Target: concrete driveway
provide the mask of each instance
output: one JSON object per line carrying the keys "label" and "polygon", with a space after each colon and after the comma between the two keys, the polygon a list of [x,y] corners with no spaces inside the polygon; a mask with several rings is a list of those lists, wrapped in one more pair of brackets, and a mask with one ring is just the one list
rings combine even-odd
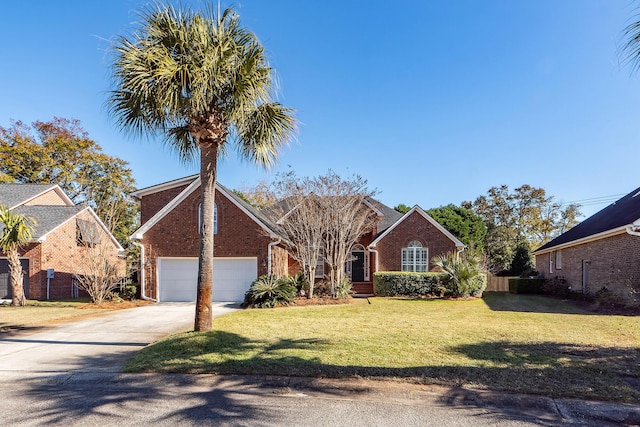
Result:
{"label": "concrete driveway", "polygon": [[[67,323],[32,334],[9,336],[0,336],[0,372],[18,374],[57,372],[119,372],[130,357],[137,351],[148,344],[170,334],[193,328],[194,314],[194,303],[159,303],[131,309],[113,311],[96,318]],[[214,303],[214,317],[237,310],[237,306],[232,304]]]}

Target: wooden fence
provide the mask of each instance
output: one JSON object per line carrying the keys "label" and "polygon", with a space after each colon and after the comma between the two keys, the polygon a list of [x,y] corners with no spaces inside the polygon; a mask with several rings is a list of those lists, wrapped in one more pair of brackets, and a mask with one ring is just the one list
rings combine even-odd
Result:
{"label": "wooden fence", "polygon": [[512,278],[517,278],[517,276],[494,276],[489,274],[487,278],[487,287],[484,291],[503,292],[508,292],[509,290],[508,284],[508,280]]}

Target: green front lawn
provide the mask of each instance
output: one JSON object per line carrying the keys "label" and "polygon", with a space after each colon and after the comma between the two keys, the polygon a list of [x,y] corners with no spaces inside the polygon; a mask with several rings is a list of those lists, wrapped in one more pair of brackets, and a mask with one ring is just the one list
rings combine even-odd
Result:
{"label": "green front lawn", "polygon": [[12,307],[6,304],[0,304],[0,333],[12,332],[19,330],[34,330],[49,325],[66,321],[75,320],[95,315],[106,311],[104,309],[94,308],[90,308],[78,309],[87,305],[87,300],[59,301],[41,301],[29,300],[26,306],[22,307]]}
{"label": "green front lawn", "polygon": [[467,301],[371,299],[371,304],[246,310],[214,319],[214,330],[206,333],[184,333],[156,343],[139,352],[125,368],[129,371],[146,371],[342,377],[352,376],[404,378],[410,381],[548,395],[633,402],[640,402],[640,326],[637,317],[595,315],[558,300],[535,296],[500,294],[487,294],[484,299]]}

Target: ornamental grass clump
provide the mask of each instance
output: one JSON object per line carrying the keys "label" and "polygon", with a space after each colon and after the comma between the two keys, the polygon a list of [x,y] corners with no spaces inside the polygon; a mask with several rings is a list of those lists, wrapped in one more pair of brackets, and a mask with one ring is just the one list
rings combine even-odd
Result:
{"label": "ornamental grass clump", "polygon": [[487,278],[482,263],[482,259],[480,255],[471,251],[458,254],[450,252],[445,255],[435,257],[432,261],[435,266],[439,267],[446,276],[444,282],[445,292],[445,296],[460,298],[477,297],[481,296],[487,284]]}
{"label": "ornamental grass clump", "polygon": [[253,282],[250,288],[245,295],[245,299],[243,305],[244,307],[271,308],[280,305],[287,305],[293,301],[297,291],[295,286],[290,280],[274,277],[276,276],[262,276]]}

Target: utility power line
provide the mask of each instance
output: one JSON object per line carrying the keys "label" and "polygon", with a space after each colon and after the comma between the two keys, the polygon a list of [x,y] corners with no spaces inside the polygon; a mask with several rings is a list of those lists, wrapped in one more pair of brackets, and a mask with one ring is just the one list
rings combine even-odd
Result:
{"label": "utility power line", "polygon": [[563,205],[575,204],[579,204],[581,206],[591,206],[609,204],[616,201],[626,194],[615,194],[613,195],[604,196],[582,199],[569,202],[563,203]]}

